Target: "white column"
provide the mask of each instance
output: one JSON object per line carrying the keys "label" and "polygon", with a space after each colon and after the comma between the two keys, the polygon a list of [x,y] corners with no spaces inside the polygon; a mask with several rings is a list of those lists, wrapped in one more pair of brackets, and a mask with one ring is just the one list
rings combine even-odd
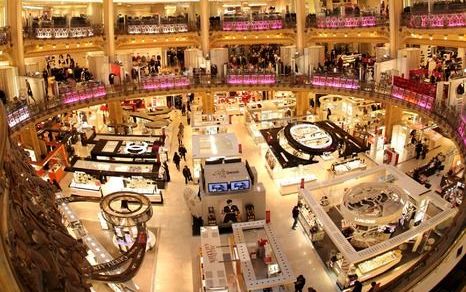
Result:
{"label": "white column", "polygon": [[114,10],[113,1],[111,0],[104,0],[103,4],[104,24],[104,28],[106,40],[106,46],[105,51],[106,55],[110,57],[110,62],[113,62],[115,57],[115,49],[114,26]]}
{"label": "white column", "polygon": [[201,32],[200,30],[201,38],[201,45],[202,49],[203,57],[206,57],[209,53],[209,15],[210,17],[209,1],[207,0],[200,0],[200,9],[201,7],[200,16],[200,24]]}

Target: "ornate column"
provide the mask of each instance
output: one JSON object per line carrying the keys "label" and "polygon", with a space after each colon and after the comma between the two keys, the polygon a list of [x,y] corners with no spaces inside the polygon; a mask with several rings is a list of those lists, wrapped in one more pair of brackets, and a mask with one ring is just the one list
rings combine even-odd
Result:
{"label": "ornate column", "polygon": [[18,68],[18,73],[21,77],[25,75],[24,48],[23,36],[22,17],[22,0],[12,0],[8,2],[7,9],[7,20],[10,27],[11,35],[12,53],[12,57],[14,61],[13,65]]}
{"label": "ornate column", "polygon": [[112,102],[109,102],[108,105],[109,119],[110,123],[112,123],[116,125],[121,124],[122,124],[124,120],[123,115],[123,110],[121,106],[120,102],[116,101]]}
{"label": "ornate column", "polygon": [[210,12],[209,1],[207,0],[200,0],[200,26],[201,44],[203,55],[203,57],[206,57],[209,53],[209,22]]}
{"label": "ornate column", "polygon": [[213,95],[209,92],[203,92],[205,93],[201,93],[202,108],[202,112],[205,114],[212,114],[215,112],[215,108]]}
{"label": "ornate column", "polygon": [[109,55],[110,62],[113,62],[115,57],[115,45],[114,26],[115,22],[114,17],[114,10],[113,1],[111,0],[105,0],[103,1],[104,23],[104,30],[106,39],[105,44],[106,42],[105,52],[108,57]]}
{"label": "ornate column", "polygon": [[389,18],[390,40],[390,55],[392,58],[396,58],[398,49],[400,49],[401,45],[400,38],[400,21],[402,9],[402,1],[388,1],[389,9]]}
{"label": "ornate column", "polygon": [[304,54],[303,53],[304,48],[305,44],[305,24],[306,20],[305,5],[305,1],[303,0],[296,0],[296,31],[297,29],[296,36],[296,48],[300,55]]}
{"label": "ornate column", "polygon": [[400,107],[388,104],[385,104],[385,119],[384,123],[385,129],[385,136],[387,140],[387,141],[391,141],[393,126],[401,123],[402,117],[402,110]]}
{"label": "ornate column", "polygon": [[296,116],[302,116],[306,115],[308,110],[309,110],[309,92],[295,92],[296,100]]}

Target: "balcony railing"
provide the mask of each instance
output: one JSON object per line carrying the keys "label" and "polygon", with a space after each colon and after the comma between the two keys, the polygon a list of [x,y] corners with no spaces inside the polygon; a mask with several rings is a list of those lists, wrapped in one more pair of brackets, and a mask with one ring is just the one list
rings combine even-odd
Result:
{"label": "balcony railing", "polygon": [[385,16],[371,15],[364,16],[332,16],[316,17],[308,16],[307,20],[308,26],[313,27],[330,29],[351,28],[358,28],[369,27],[384,26],[388,24],[388,20]]}
{"label": "balcony railing", "polygon": [[466,12],[454,12],[434,13],[412,14],[408,13],[404,13],[402,17],[402,25],[412,28],[428,29],[462,27],[466,27]]}
{"label": "balcony railing", "polygon": [[85,38],[90,37],[99,36],[103,35],[103,24],[94,24],[96,25],[80,26],[79,27],[73,26],[61,26],[39,27],[26,27],[24,30],[24,38],[41,39],[62,39],[81,38]]}
{"label": "balcony railing", "polygon": [[145,34],[157,34],[180,33],[191,31],[196,31],[198,26],[195,22],[189,21],[188,17],[179,16],[177,17],[159,17],[155,16],[147,17],[142,17],[132,18],[127,16],[120,19],[115,27],[116,34],[128,34],[132,35]]}
{"label": "balcony railing", "polygon": [[211,30],[218,31],[258,31],[273,30],[296,27],[296,17],[292,14],[289,13],[284,16],[275,12],[274,14],[264,14],[242,15],[226,15],[222,17],[210,17],[210,24]]}

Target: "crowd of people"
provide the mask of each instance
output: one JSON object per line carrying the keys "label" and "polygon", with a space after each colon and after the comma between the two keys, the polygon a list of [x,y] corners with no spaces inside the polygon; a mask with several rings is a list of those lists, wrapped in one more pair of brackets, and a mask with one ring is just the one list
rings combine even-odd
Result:
{"label": "crowd of people", "polygon": [[60,54],[57,59],[55,55],[46,57],[46,67],[43,71],[43,76],[47,84],[48,77],[55,77],[55,81],[59,82],[63,82],[71,79],[77,82],[84,81],[88,81],[93,79],[93,75],[88,69],[84,67],[80,67],[78,63],[68,54],[65,56]]}
{"label": "crowd of people", "polygon": [[261,45],[241,46],[229,47],[229,59],[228,68],[234,70],[238,70],[252,72],[271,72],[275,71],[275,65],[281,62],[280,57],[280,49],[279,45],[270,45]]}

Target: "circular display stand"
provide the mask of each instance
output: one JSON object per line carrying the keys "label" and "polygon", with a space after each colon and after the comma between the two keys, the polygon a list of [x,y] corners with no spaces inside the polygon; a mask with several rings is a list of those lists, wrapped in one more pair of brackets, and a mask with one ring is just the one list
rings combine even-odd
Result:
{"label": "circular display stand", "polygon": [[157,107],[152,110],[154,111],[147,111],[147,115],[152,116],[158,115],[162,115],[167,114],[171,112],[171,109],[167,107]]}
{"label": "circular display stand", "polygon": [[[146,232],[148,237],[147,241],[146,250],[147,251],[151,249],[155,246],[156,242],[156,237],[154,233],[152,231],[148,230]],[[112,244],[113,242],[114,246],[118,248],[119,246],[116,237],[116,235],[113,235],[112,240]]]}
{"label": "circular display stand", "polygon": [[321,149],[329,147],[332,143],[332,137],[328,133],[317,126],[313,124],[309,124],[305,123],[306,124],[299,124],[291,126],[289,129],[292,139],[303,146],[314,149]]}
{"label": "circular display stand", "polygon": [[[134,192],[115,192],[104,197],[100,203],[100,207],[105,220],[115,226],[132,227],[147,222],[153,215],[151,203],[149,198],[141,194]],[[129,208],[123,208],[121,207],[126,204]]]}
{"label": "circular display stand", "polygon": [[282,134],[279,133],[280,145],[283,150],[293,155],[300,152],[306,153],[312,156],[317,155],[322,155],[325,153],[330,153],[336,151],[338,146],[338,139],[334,134],[323,129],[316,124],[308,122],[300,122],[298,123],[290,124],[281,130]]}
{"label": "circular display stand", "polygon": [[402,216],[403,208],[408,200],[408,194],[400,188],[391,183],[375,182],[369,183],[361,183],[347,190],[344,195],[340,210],[345,220],[349,221],[357,225],[366,226],[379,226],[386,225],[390,223],[398,222],[398,219]]}

